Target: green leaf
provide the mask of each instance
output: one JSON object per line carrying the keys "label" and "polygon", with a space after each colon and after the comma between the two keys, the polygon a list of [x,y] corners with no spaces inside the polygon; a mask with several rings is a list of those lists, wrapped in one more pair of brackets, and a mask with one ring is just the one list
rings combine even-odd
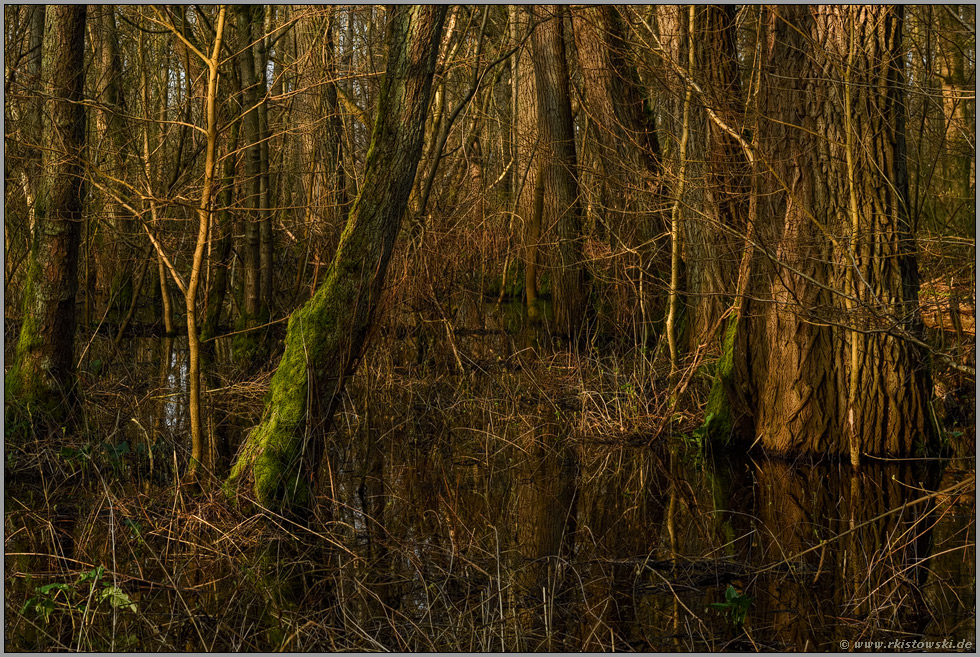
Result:
{"label": "green leaf", "polygon": [[49,622],[50,615],[53,613],[55,605],[53,600],[47,599],[36,605],[35,612],[42,616],[45,623]]}
{"label": "green leaf", "polygon": [[35,614],[42,617],[45,623],[49,622],[50,615],[54,612],[55,604],[51,598],[40,599],[36,597],[29,598],[22,608],[20,613],[24,614],[29,610],[33,610]]}
{"label": "green leaf", "polygon": [[71,591],[71,587],[67,584],[61,583],[53,583],[38,587],[37,590],[40,593],[44,595],[49,595],[51,591],[56,590],[63,591],[67,593]]}
{"label": "green leaf", "polygon": [[99,598],[99,602],[108,599],[112,607],[118,609],[128,609],[134,612],[138,611],[135,604],[128,595],[119,588],[115,586],[106,586],[101,592]]}
{"label": "green leaf", "polygon": [[104,571],[104,567],[100,565],[80,575],[76,583],[80,583],[91,580],[99,580],[103,577]]}

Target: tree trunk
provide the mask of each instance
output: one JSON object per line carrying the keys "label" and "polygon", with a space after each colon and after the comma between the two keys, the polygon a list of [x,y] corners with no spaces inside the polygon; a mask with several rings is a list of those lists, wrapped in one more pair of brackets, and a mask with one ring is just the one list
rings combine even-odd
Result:
{"label": "tree trunk", "polygon": [[244,316],[241,323],[243,328],[255,325],[262,312],[260,233],[262,195],[262,164],[260,140],[261,133],[258,105],[261,100],[260,89],[264,90],[264,76],[260,84],[259,78],[265,72],[255,70],[256,60],[254,49],[258,47],[258,37],[254,25],[261,25],[261,18],[256,16],[258,12],[254,5],[241,5],[236,7],[238,42],[240,51],[237,58],[243,98],[242,136],[245,153],[245,191],[243,220],[244,224],[243,284]]}
{"label": "tree trunk", "polygon": [[763,447],[777,453],[814,452],[848,457],[855,466],[861,455],[910,456],[931,445],[934,435],[926,399],[930,388],[927,362],[917,346],[899,336],[919,333],[917,265],[908,220],[903,97],[902,8],[893,6],[819,6],[770,9],[770,78],[762,81],[768,104],[760,133],[771,170],[760,211],[757,243],[766,251],[755,256],[752,290],[734,354],[738,373],[728,401],[754,419],[754,434]]}
{"label": "tree trunk", "polygon": [[254,47],[257,93],[259,98],[258,115],[260,141],[259,146],[259,188],[260,192],[259,205],[260,209],[259,224],[259,316],[264,323],[270,318],[273,293],[273,242],[272,219],[272,181],[270,175],[269,143],[271,138],[269,123],[267,68],[269,63],[268,52],[266,45],[271,7],[267,9],[264,5],[257,5],[257,30],[253,30],[253,38],[257,39]]}
{"label": "tree trunk", "polygon": [[212,263],[212,277],[207,300],[207,309],[201,331],[202,341],[217,337],[228,284],[229,272],[232,249],[232,227],[231,210],[233,201],[235,176],[235,152],[238,146],[239,123],[234,123],[231,128],[223,164],[222,187],[218,197],[218,207],[214,230],[216,237],[216,255]]}
{"label": "tree trunk", "polygon": [[213,200],[212,196],[216,166],[217,144],[217,118],[216,114],[218,79],[218,69],[226,10],[226,6],[220,6],[212,53],[205,63],[208,68],[208,81],[205,99],[206,142],[202,192],[197,210],[198,228],[190,275],[186,285],[185,302],[188,342],[188,386],[189,394],[188,413],[191,430],[192,446],[189,474],[196,475],[201,464],[207,470],[211,463],[206,459],[213,450],[207,445],[202,422],[202,387],[200,341],[197,317],[197,297],[202,274],[205,268],[204,255],[208,240]]}
{"label": "tree trunk", "polygon": [[552,276],[556,325],[560,331],[576,342],[581,336],[587,297],[587,281],[582,264],[582,242],[581,211],[579,203],[574,129],[569,90],[569,79],[565,53],[562,13],[561,6],[534,6],[532,16],[537,23],[532,37],[538,114],[540,171],[544,192],[542,224],[546,233],[556,225],[558,264]]}
{"label": "tree trunk", "polygon": [[663,205],[661,184],[660,147],[655,130],[644,115],[643,92],[635,72],[626,57],[625,27],[617,7],[577,7],[572,13],[576,48],[585,94],[585,104],[599,166],[599,215],[596,220],[608,231],[610,248],[623,270],[623,275],[613,274],[617,280],[627,284],[619,296],[618,306],[623,316],[614,318],[614,325],[620,325],[628,317],[638,319],[636,335],[641,339],[651,321],[659,321],[663,314],[663,298],[659,291],[652,295],[640,294],[643,287],[641,276],[649,272],[666,286],[665,274],[669,265],[663,258],[657,259],[657,252],[666,253],[666,216],[655,208]]}
{"label": "tree trunk", "polygon": [[385,274],[417,168],[445,7],[429,6],[399,6],[390,10],[387,38],[389,57],[362,186],[323,287],[290,318],[284,355],[274,377],[262,423],[250,433],[227,482],[225,490],[232,494],[243,478],[253,487],[257,501],[265,507],[284,510],[309,504],[309,484],[318,465],[333,412],[347,381],[359,362],[383,289]]}
{"label": "tree trunk", "polygon": [[[531,318],[537,318],[537,277],[538,251],[541,229],[541,197],[544,190],[539,187],[537,106],[536,89],[531,48],[526,45],[514,53],[511,95],[512,111],[515,116],[514,123],[516,202],[517,215],[524,228],[524,275],[526,304]],[[526,34],[529,24],[529,9],[511,5],[509,19],[512,39],[515,43]]]}
{"label": "tree trunk", "polygon": [[[75,302],[80,234],[84,191],[81,155],[85,140],[85,111],[82,103],[84,44],[86,5],[53,5],[47,8],[47,28],[43,46],[42,83],[47,100],[44,113],[42,176],[35,207],[36,224],[23,302],[23,322],[13,364],[5,378],[5,403],[10,411],[12,402],[25,410],[27,419],[48,418],[57,424],[67,418],[74,398],[74,336],[76,323]],[[7,413],[7,425],[17,413]]]}
{"label": "tree trunk", "polygon": [[[107,150],[97,160],[99,168],[107,175],[117,179],[126,179],[132,147],[123,118],[127,113],[123,88],[123,73],[118,32],[116,27],[114,5],[102,5],[97,7],[97,13],[94,22],[101,41],[96,52],[101,52],[100,95],[99,129],[102,135],[100,142]],[[110,260],[105,266],[111,273],[109,277],[109,313],[114,320],[121,320],[129,306],[135,292],[133,288],[134,248],[133,215],[126,208],[129,192],[120,186],[116,192],[124,203],[111,198],[106,198],[108,221],[113,228],[112,235],[107,237],[110,242]]]}
{"label": "tree trunk", "polygon": [[[689,316],[688,349],[692,351],[714,339],[735,288],[739,262],[737,235],[744,234],[747,222],[748,179],[745,158],[740,144],[713,121],[704,121],[703,132],[695,137],[703,143],[695,150],[704,154],[703,191],[703,210],[688,224],[689,254],[686,264]],[[693,77],[706,92],[700,99],[730,126],[744,126],[736,43],[735,23],[736,9],[734,5],[707,5],[697,9],[692,34],[695,50]]]}

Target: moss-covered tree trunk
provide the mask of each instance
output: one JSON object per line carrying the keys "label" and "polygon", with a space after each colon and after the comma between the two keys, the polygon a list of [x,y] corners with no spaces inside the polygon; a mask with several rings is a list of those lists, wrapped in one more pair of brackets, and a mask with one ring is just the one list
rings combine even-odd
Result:
{"label": "moss-covered tree trunk", "polygon": [[323,448],[331,417],[347,379],[356,369],[382,292],[389,259],[416,173],[435,64],[446,7],[433,6],[400,6],[391,8],[386,39],[389,55],[362,188],[355,202],[325,282],[302,308],[293,313],[289,322],[284,355],[273,379],[262,422],[250,432],[225,487],[230,495],[242,484],[252,487],[259,504],[282,511],[307,503],[309,486]]}
{"label": "moss-covered tree trunk", "polygon": [[52,5],[47,8],[47,28],[43,45],[42,90],[47,99],[43,114],[43,150],[40,187],[36,199],[34,236],[23,300],[23,322],[13,364],[5,378],[5,402],[8,422],[19,414],[10,412],[14,403],[32,419],[46,416],[56,423],[64,420],[70,408],[74,383],[74,337],[76,322],[75,299],[84,190],[80,155],[85,143],[85,110],[82,104],[84,44],[86,5]]}

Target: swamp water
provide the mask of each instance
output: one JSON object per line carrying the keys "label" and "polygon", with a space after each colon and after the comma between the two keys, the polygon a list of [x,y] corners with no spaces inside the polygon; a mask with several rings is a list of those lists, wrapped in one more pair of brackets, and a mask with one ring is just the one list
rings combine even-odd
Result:
{"label": "swamp water", "polygon": [[[179,339],[133,338],[125,366],[89,359],[91,423],[87,436],[8,455],[5,495],[5,649],[10,650],[323,650],[552,651],[833,650],[862,641],[975,641],[975,493],[973,457],[945,462],[870,463],[856,473],[846,464],[705,457],[685,439],[668,431],[654,439],[630,430],[630,418],[643,414],[643,394],[612,365],[592,372],[560,355],[527,360],[537,346],[494,326],[457,334],[434,322],[427,357],[416,340],[384,336],[363,364],[337,416],[313,517],[303,526],[282,518],[248,514],[229,506],[217,492],[202,495],[181,489],[173,475],[186,465],[186,350]],[[209,379],[211,423],[222,464],[260,411],[267,372],[245,384]],[[227,362],[227,345],[218,345],[218,360]]]}

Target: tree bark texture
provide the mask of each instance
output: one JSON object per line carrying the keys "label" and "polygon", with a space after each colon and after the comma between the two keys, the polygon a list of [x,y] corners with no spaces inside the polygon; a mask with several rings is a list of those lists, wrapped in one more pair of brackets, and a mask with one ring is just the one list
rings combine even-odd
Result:
{"label": "tree bark texture", "polygon": [[930,381],[927,362],[920,349],[897,335],[919,333],[917,264],[908,220],[901,34],[903,10],[900,6],[789,6],[769,9],[769,70],[763,85],[765,110],[759,133],[771,167],[760,207],[758,243],[762,251],[755,256],[745,322],[738,332],[746,337],[735,344],[738,377],[744,381],[741,393],[732,396],[754,420],[754,432],[761,446],[776,453],[808,452],[850,456],[855,465],[861,454],[909,457],[930,444],[934,435],[927,404]]}
{"label": "tree bark texture", "polygon": [[[106,150],[97,161],[99,168],[110,176],[120,179],[125,178],[133,147],[124,120],[126,113],[125,95],[123,91],[123,71],[119,40],[115,19],[115,9],[113,5],[98,5],[94,19],[95,32],[100,35],[101,69],[99,75],[99,92],[101,109],[98,113],[99,130],[102,136],[100,142]],[[113,228],[112,234],[105,239],[110,240],[109,246],[113,255],[107,277],[109,281],[109,309],[119,320],[129,306],[135,292],[133,288],[134,250],[134,218],[125,205],[112,198],[106,198],[106,206],[109,223]],[[117,192],[123,200],[128,201],[128,191],[121,187]]]}
{"label": "tree bark texture", "polygon": [[582,223],[578,189],[575,141],[564,40],[563,9],[559,6],[534,6],[531,17],[537,22],[532,36],[538,117],[540,172],[544,193],[542,222],[543,234],[547,234],[554,226],[557,245],[557,264],[551,277],[557,328],[573,340],[579,339],[586,309],[587,281],[582,262]]}
{"label": "tree bark texture", "polygon": [[641,321],[659,321],[663,314],[662,294],[651,284],[645,288],[654,293],[638,298],[644,285],[640,277],[648,272],[665,284],[667,244],[664,238],[667,228],[664,208],[659,141],[654,127],[646,118],[643,92],[636,74],[628,59],[625,27],[617,7],[579,7],[572,11],[575,42],[585,95],[584,104],[598,157],[600,220],[607,230],[610,250],[621,257],[629,285],[626,303],[622,304],[623,317],[634,316],[637,305],[643,309]]}
{"label": "tree bark texture", "polygon": [[5,402],[21,404],[31,418],[49,414],[55,423],[66,417],[74,396],[74,337],[76,321],[75,303],[79,247],[84,191],[81,155],[85,142],[85,111],[82,102],[84,45],[86,5],[51,5],[46,10],[47,28],[43,45],[42,86],[46,100],[43,116],[43,150],[40,187],[36,198],[35,213],[36,222],[23,300],[23,322],[13,364],[5,378]]}
{"label": "tree bark texture", "polygon": [[[688,227],[689,258],[686,264],[689,320],[688,349],[692,350],[714,338],[735,291],[739,265],[740,235],[745,235],[748,206],[748,167],[740,144],[713,121],[704,121],[704,131],[696,137],[702,142],[695,150],[704,155],[702,211],[695,215]],[[741,97],[739,68],[736,52],[735,5],[706,5],[696,9],[692,37],[696,46],[692,76],[707,93],[698,101],[706,103],[728,126],[744,126],[744,102]]]}
{"label": "tree bark texture", "polygon": [[226,492],[233,493],[242,479],[252,486],[257,501],[268,508],[286,509],[305,505],[309,500],[309,485],[322,453],[333,410],[362,355],[374,315],[382,295],[386,271],[417,168],[442,25],[447,10],[441,6],[400,6],[391,9],[386,40],[390,51],[362,187],[324,283],[311,299],[290,317],[284,354],[273,380],[263,421],[250,433],[226,484]]}
{"label": "tree bark texture", "polygon": [[242,136],[245,153],[245,197],[243,201],[244,243],[243,265],[244,273],[244,327],[259,323],[262,307],[260,236],[263,174],[262,176],[261,133],[258,105],[262,100],[258,92],[266,86],[258,79],[265,74],[255,68],[257,58],[254,50],[258,48],[259,36],[254,28],[257,23],[261,27],[261,16],[255,5],[240,5],[235,8],[239,52],[237,58],[243,98]]}

